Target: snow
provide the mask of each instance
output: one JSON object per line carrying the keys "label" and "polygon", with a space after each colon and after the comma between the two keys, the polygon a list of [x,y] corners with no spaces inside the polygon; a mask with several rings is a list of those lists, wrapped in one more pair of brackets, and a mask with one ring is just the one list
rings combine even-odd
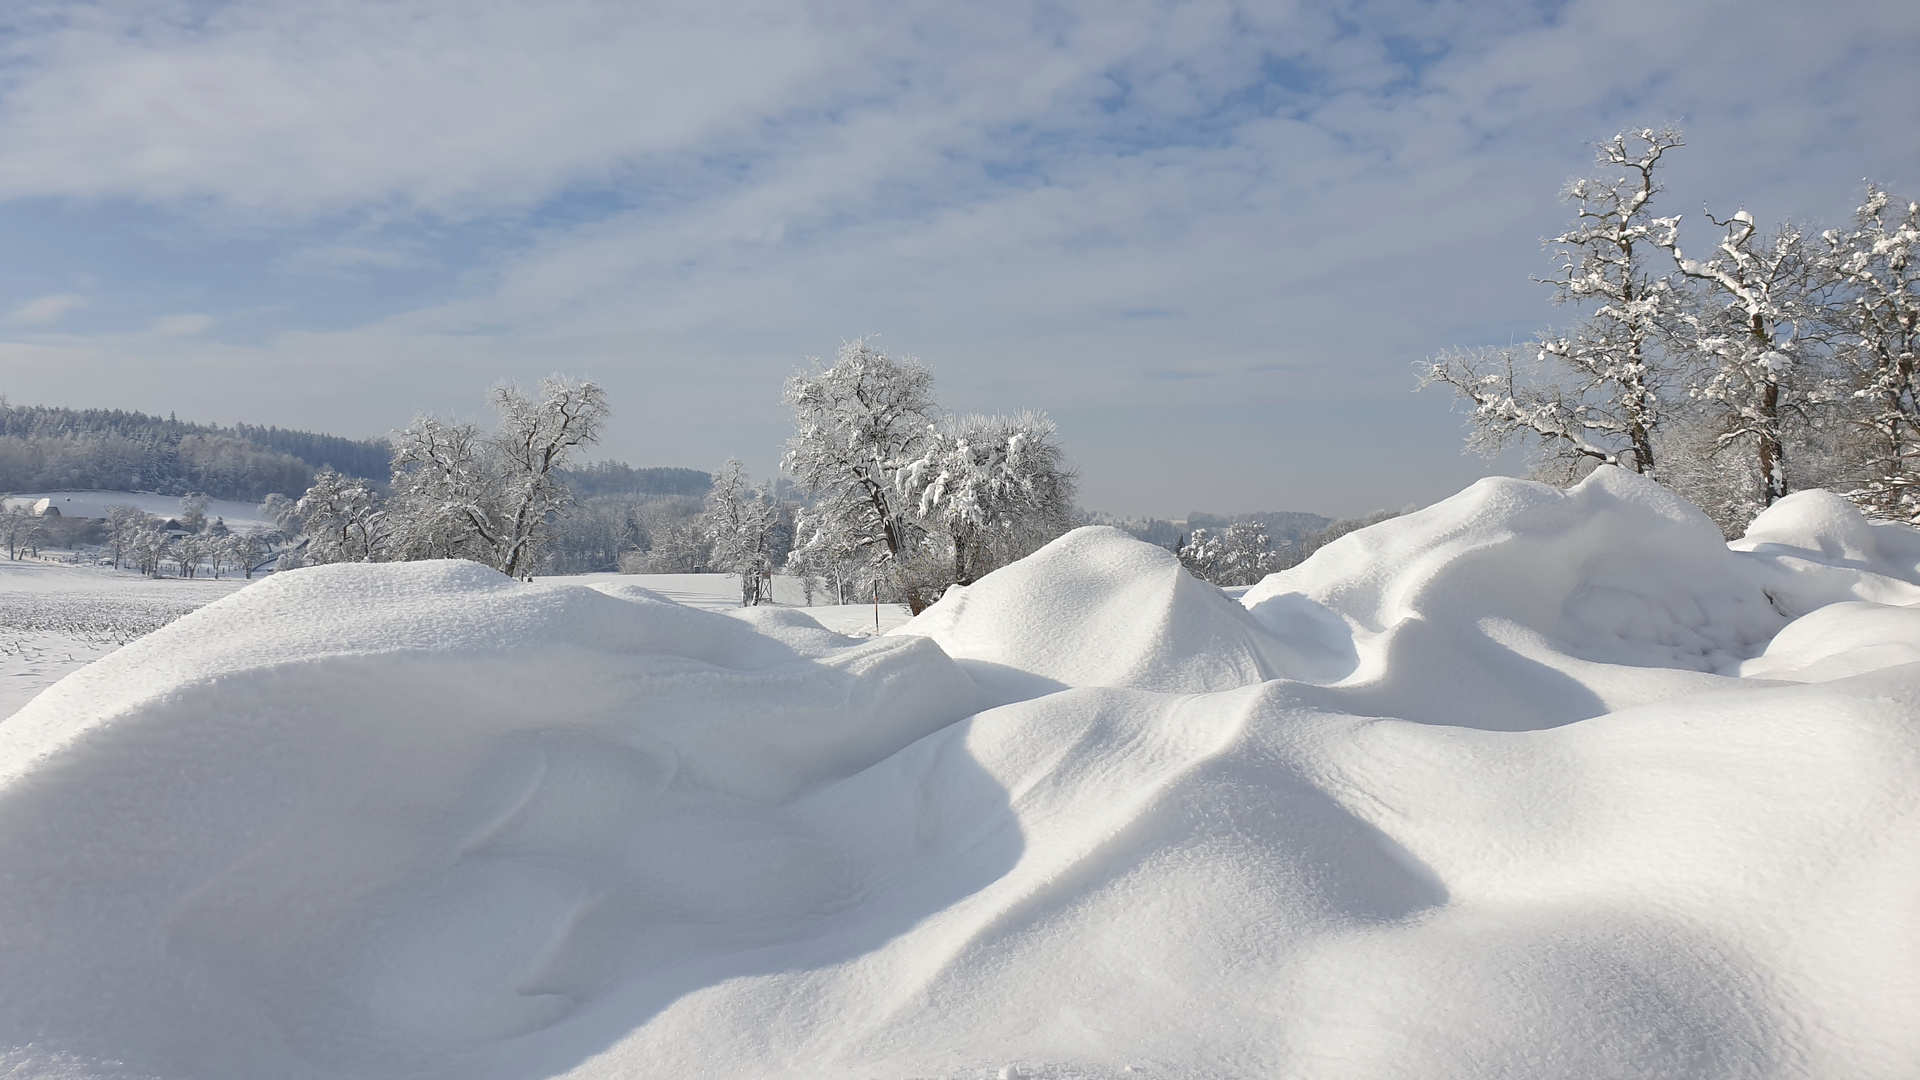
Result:
{"label": "snow", "polygon": [[[104,518],[111,507],[127,505],[164,519],[176,518],[181,512],[180,497],[138,492],[84,490],[17,494],[5,501],[6,505],[30,505],[44,499],[64,517]],[[230,500],[209,500],[204,508],[207,519],[221,518],[231,528],[268,528],[273,524],[262,517],[257,504]]]}
{"label": "snow", "polygon": [[[840,605],[825,603],[834,597],[830,585],[816,588],[814,605],[808,605],[801,581],[794,577],[776,574],[773,580],[773,602],[778,605],[805,608],[806,614],[823,626],[840,634],[870,636],[891,630],[905,623],[910,616],[905,605],[886,603],[855,603]],[[732,574],[641,574],[591,573],[545,579],[590,584],[618,582],[639,585],[674,602],[711,611],[738,611],[741,601],[740,578]]]}
{"label": "snow", "polygon": [[[61,677],[248,583],[236,573],[220,579],[148,578],[135,572],[51,560],[0,560],[0,721]],[[739,608],[739,578],[715,574],[623,575],[583,574],[554,579],[579,583],[619,583],[642,586],[678,603],[715,612]],[[851,636],[872,636],[902,625],[909,616],[903,604],[851,604],[808,606],[807,614],[827,629]],[[797,579],[776,576],[774,591],[778,603],[804,607],[804,590]]]}
{"label": "snow", "polygon": [[149,579],[137,574],[103,567],[27,559],[0,559],[0,719],[7,717],[60,677],[246,584],[244,578]]}
{"label": "snow", "polygon": [[602,577],[517,583],[470,563],[333,566],[283,573],[222,598],[60,680],[0,728],[0,1073],[71,1077],[1366,1077],[1904,1077],[1920,1051],[1920,533],[1871,523],[1818,492],[1783,501],[1731,546],[1693,509],[1639,478],[1606,468],[1570,491],[1496,478],[1435,506],[1350,535],[1233,601],[1115,529],[1081,529],[876,639],[840,636],[792,606],[705,611],[668,595],[716,585]]}

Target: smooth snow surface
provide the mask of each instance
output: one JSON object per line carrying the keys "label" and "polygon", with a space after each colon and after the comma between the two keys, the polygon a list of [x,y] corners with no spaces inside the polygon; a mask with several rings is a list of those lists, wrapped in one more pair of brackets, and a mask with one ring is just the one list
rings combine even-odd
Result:
{"label": "smooth snow surface", "polygon": [[1350,536],[1232,602],[1121,532],[1087,528],[941,602],[887,638],[841,638],[792,608],[702,612],[623,581],[515,583],[469,563],[330,567],[283,574],[214,603],[62,680],[0,729],[0,1075],[80,1077],[1743,1077],[1907,1077],[1920,1055],[1920,829],[1920,539],[1814,493],[1783,501],[1730,549],[1705,518],[1638,478],[1605,469],[1570,492],[1504,479]]}

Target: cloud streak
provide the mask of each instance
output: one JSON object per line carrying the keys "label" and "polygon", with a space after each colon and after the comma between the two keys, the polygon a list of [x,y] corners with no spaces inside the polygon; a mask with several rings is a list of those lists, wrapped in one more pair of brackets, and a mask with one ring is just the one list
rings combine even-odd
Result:
{"label": "cloud streak", "polygon": [[[153,270],[101,259],[37,268],[0,261],[23,306],[57,292],[56,274],[96,273],[93,310],[129,367],[115,385],[152,408],[176,386],[143,358],[194,356],[295,411],[269,416],[219,388],[226,414],[369,433],[505,376],[592,369],[636,424],[609,449],[639,460],[708,465],[736,452],[769,469],[782,433],[777,381],[803,357],[869,330],[932,361],[955,408],[1047,407],[1060,415],[1092,503],[1119,511],[1293,507],[1341,512],[1436,497],[1485,466],[1457,456],[1459,429],[1440,402],[1409,399],[1409,362],[1446,345],[1505,340],[1558,317],[1527,277],[1544,268],[1536,242],[1561,222],[1553,191],[1588,164],[1584,143],[1630,124],[1681,119],[1692,139],[1668,175],[1675,213],[1747,202],[1765,217],[1839,217],[1865,175],[1920,192],[1920,14],[1895,3],[1821,12],[1786,4],[1297,3],[663,4],[333,3],[55,5],[7,39],[0,100],[0,205],[54,199],[84,229],[150,237]],[[166,341],[136,331],[183,309],[220,321]],[[99,387],[35,370],[12,381],[70,401]],[[245,300],[195,260],[213,242],[247,279]],[[19,345],[100,353],[107,339],[65,334]],[[1263,408],[1277,430],[1258,432],[1241,410]],[[1320,417],[1378,415],[1330,433]]]}
{"label": "cloud streak", "polygon": [[87,306],[87,299],[80,294],[64,293],[38,297],[21,304],[12,311],[9,317],[15,324],[44,325],[61,322],[70,312]]}

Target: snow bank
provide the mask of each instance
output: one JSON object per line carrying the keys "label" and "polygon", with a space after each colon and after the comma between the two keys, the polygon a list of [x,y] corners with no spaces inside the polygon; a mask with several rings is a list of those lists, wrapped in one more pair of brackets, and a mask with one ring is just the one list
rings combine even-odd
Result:
{"label": "snow bank", "polygon": [[325,568],[282,575],[219,601],[65,679],[0,728],[0,1057],[18,1075],[182,1077],[1117,1076],[1512,1077],[1909,1076],[1920,1042],[1920,638],[1912,534],[1856,520],[1821,498],[1787,500],[1731,548],[1695,512],[1639,479],[1605,469],[1570,492],[1503,480],[1349,537],[1249,592],[1243,609],[1114,530],[1084,529],[938,603],[899,633],[858,643],[785,609],[732,615],[692,610],[630,584],[515,583],[468,564]]}
{"label": "snow bank", "polygon": [[1087,527],[1056,540],[1037,553],[968,587],[957,586],[897,633],[929,636],[986,681],[1013,689],[1106,686],[1190,693],[1229,689],[1284,675],[1303,676],[1338,664],[1309,642],[1305,648],[1262,632],[1245,608],[1227,599],[1218,588],[1188,576],[1171,553],[1110,527]]}

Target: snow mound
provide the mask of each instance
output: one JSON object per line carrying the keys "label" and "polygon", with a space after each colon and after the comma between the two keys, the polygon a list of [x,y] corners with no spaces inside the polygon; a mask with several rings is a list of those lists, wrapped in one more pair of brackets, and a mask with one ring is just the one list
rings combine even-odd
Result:
{"label": "snow mound", "polygon": [[243,589],[62,680],[0,729],[0,1073],[68,1077],[523,1080],[701,1076],[1132,1077],[1907,1077],[1920,1048],[1920,619],[1906,531],[1850,518],[1826,499],[1786,500],[1731,548],[1690,508],[1635,477],[1604,469],[1571,491],[1502,480],[1345,538],[1234,603],[1117,531],[1087,528],[940,601],[899,633],[866,642],[833,634],[796,609],[700,612],[626,582],[520,584],[466,563],[298,570]]}
{"label": "snow mound", "polygon": [[1188,576],[1171,553],[1110,527],[1087,527],[1070,532],[1028,558],[968,586],[953,586],[942,599],[892,634],[930,637],[991,688],[1024,697],[1022,690],[1099,686],[1191,693],[1230,689],[1285,675],[1303,677],[1338,666],[1338,659],[1306,642],[1291,644],[1263,632],[1258,623],[1217,588]]}

